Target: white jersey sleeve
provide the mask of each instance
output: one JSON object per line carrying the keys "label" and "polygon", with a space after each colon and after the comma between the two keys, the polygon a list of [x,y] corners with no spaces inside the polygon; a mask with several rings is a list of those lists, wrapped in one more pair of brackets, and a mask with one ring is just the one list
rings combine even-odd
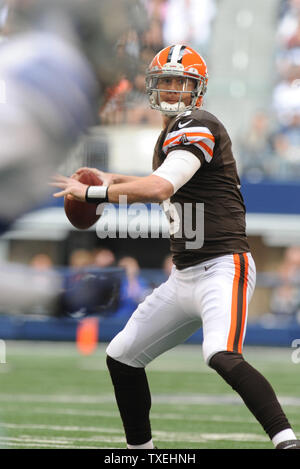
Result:
{"label": "white jersey sleeve", "polygon": [[201,165],[200,160],[192,152],[185,150],[177,150],[170,152],[160,167],[153,172],[153,176],[154,175],[161,177],[169,181],[173,185],[174,189],[174,193],[187,182],[188,182],[200,167]]}

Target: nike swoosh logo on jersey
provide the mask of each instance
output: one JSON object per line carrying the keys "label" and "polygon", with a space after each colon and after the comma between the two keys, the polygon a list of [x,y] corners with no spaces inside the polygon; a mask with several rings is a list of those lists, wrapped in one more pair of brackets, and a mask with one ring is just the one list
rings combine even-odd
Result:
{"label": "nike swoosh logo on jersey", "polygon": [[179,128],[185,127],[187,125],[191,122],[192,122],[192,119],[182,124],[179,122],[178,125]]}

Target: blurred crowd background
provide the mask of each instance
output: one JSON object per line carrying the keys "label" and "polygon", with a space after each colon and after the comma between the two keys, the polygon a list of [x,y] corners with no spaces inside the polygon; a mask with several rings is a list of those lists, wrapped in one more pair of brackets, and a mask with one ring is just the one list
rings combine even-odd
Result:
{"label": "blurred crowd background", "polygon": [[[138,64],[134,74],[130,76],[117,69],[109,86],[102,84],[104,91],[98,114],[99,124],[86,135],[58,169],[68,176],[80,166],[91,166],[114,172],[144,175],[150,172],[153,147],[161,127],[161,115],[150,109],[145,90],[145,70],[155,54],[169,44],[180,43],[190,45],[206,59],[209,73],[208,89],[204,104],[205,109],[215,113],[224,122],[230,133],[242,183],[258,186],[262,183],[300,184],[300,0],[256,0],[247,5],[237,0],[141,0],[147,10],[148,26],[143,32],[130,31],[118,43],[119,50],[128,52]],[[168,276],[173,264],[168,249],[168,240],[103,240],[98,238],[94,230],[84,233],[74,230],[64,218],[63,207],[53,207],[47,200],[38,217],[20,219],[10,232],[4,235],[0,243],[0,253],[3,260],[24,263],[39,272],[54,270],[59,266],[73,270],[120,267],[126,274],[120,289],[120,297],[125,309],[119,308],[115,315],[130,314],[145,297]],[[250,320],[259,318],[265,323],[295,321],[300,325],[300,263],[299,214],[292,219],[281,218],[284,213],[271,209],[278,229],[283,222],[291,236],[287,237],[285,232],[275,241],[264,235],[260,218],[251,218],[249,239],[258,268],[258,286],[250,310]],[[3,42],[9,38],[9,12],[4,0],[0,2],[0,23]]]}
{"label": "blurred crowd background", "polygon": [[[246,109],[246,125],[239,125],[238,118],[232,133],[235,153],[239,164],[240,174],[255,182],[265,178],[280,180],[298,180],[300,176],[300,50],[300,0],[274,0],[272,7],[272,32],[264,40],[271,42],[270,55],[264,58],[269,71],[268,82],[261,84],[266,88],[265,97],[260,101],[259,97],[260,89],[256,89],[258,98],[250,112]],[[222,44],[217,44],[217,51],[219,55],[215,58],[214,36],[216,32],[221,11],[228,5],[229,14],[237,13],[235,23],[242,27],[255,29],[256,17],[251,9],[232,7],[239,2],[229,0],[141,0],[147,10],[148,22],[147,29],[140,34],[133,30],[120,39],[118,47],[136,59],[138,64],[133,77],[126,76],[121,70],[116,69],[114,79],[109,86],[105,85],[104,98],[99,109],[99,124],[103,127],[119,126],[161,127],[161,116],[149,108],[148,98],[145,93],[145,71],[155,54],[168,44],[181,43],[190,45],[204,57],[208,65],[209,74],[208,91],[204,105],[207,109],[214,108],[214,101],[216,94],[224,92],[215,88],[216,73],[220,74],[217,63],[221,61]],[[255,72],[258,80],[262,80],[259,67],[253,71],[257,64],[252,59],[251,54],[260,56],[260,50],[251,51],[251,42],[242,50],[231,51],[230,61],[233,69],[244,69],[246,77]],[[0,24],[3,41],[9,34],[9,13],[6,1],[2,0],[0,4]],[[109,158],[112,151],[110,142],[104,147],[107,137],[102,132],[101,161],[102,165],[110,167]],[[239,94],[238,84],[230,82],[231,98]],[[220,70],[224,75],[226,81],[226,70]],[[255,47],[254,39],[250,36],[250,40]],[[223,113],[226,122],[227,115],[224,109]],[[239,97],[244,97],[242,88]],[[93,151],[92,144],[88,148]],[[217,78],[222,81],[222,75]],[[237,34],[235,42],[239,39]]]}
{"label": "blurred crowd background", "polygon": [[242,160],[242,173],[250,178],[257,179],[265,177],[284,180],[299,179],[300,175],[300,74],[300,0],[282,0],[279,4],[277,21],[275,31],[274,68],[274,80],[272,84],[272,91],[270,105],[268,109],[259,109],[253,116],[249,126],[249,130],[240,142],[240,152]]}

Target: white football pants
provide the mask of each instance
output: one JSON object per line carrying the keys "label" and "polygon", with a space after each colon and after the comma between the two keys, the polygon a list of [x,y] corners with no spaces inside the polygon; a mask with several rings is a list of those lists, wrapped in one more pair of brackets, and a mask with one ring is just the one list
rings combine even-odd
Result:
{"label": "white football pants", "polygon": [[135,367],[144,367],[155,358],[164,352],[183,342],[203,325],[203,343],[202,348],[204,359],[207,364],[213,355],[221,351],[229,351],[241,353],[245,334],[248,311],[248,305],[254,290],[256,278],[255,263],[250,253],[221,256],[182,270],[178,270],[174,267],[168,280],[153,291],[137,308],[122,331],[112,340],[107,349],[107,354],[111,357],[122,363]]}

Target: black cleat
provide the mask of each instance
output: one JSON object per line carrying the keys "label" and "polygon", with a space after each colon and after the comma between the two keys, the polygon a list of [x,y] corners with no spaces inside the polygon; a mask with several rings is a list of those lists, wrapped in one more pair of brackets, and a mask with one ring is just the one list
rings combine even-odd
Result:
{"label": "black cleat", "polygon": [[300,440],[288,440],[281,443],[276,446],[276,449],[300,449]]}

